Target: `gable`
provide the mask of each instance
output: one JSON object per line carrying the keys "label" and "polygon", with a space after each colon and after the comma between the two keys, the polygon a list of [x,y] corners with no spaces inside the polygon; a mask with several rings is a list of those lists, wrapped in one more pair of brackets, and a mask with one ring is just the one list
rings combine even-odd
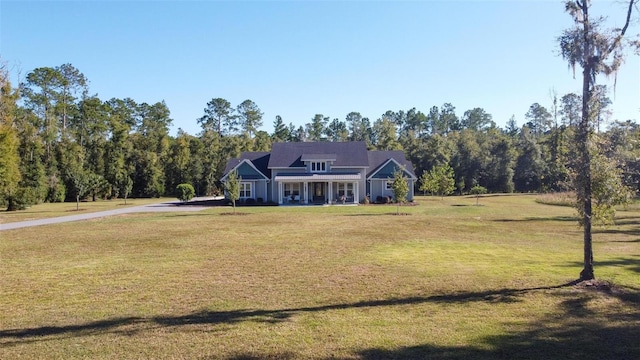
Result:
{"label": "gable", "polygon": [[220,180],[223,181],[231,171],[235,169],[238,171],[238,175],[247,180],[254,179],[269,179],[272,173],[266,167],[271,153],[265,152],[243,152],[240,158],[233,158],[228,161],[225,168],[223,178]]}
{"label": "gable", "polygon": [[252,166],[247,162],[242,162],[236,169],[238,176],[242,178],[244,180],[250,180],[265,179],[265,176],[259,172]]}
{"label": "gable", "polygon": [[393,172],[400,167],[404,168],[405,175],[409,178],[416,179],[412,163],[407,160],[402,151],[369,151],[368,154],[370,166],[368,170],[367,178],[387,179],[388,178],[393,177]]}
{"label": "gable", "polygon": [[[382,166],[368,178],[375,179],[388,179],[394,177],[394,172],[400,169],[402,167],[392,159],[390,159],[387,163]],[[410,178],[414,177],[408,171],[404,170],[403,172],[406,177]]]}

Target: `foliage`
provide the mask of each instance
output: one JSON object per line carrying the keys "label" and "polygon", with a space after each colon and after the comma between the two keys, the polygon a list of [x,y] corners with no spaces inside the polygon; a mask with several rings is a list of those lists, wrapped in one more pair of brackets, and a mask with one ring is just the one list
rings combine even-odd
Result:
{"label": "foliage", "polygon": [[183,184],[185,183],[177,185],[176,190],[176,194],[178,199],[184,202],[186,202],[192,199],[195,195],[195,191],[194,187],[190,184]]}
{"label": "foliage", "polygon": [[[96,184],[87,195],[110,198],[146,197],[173,196],[178,183],[191,183],[198,194],[217,195],[221,190],[220,180],[228,161],[246,151],[270,151],[273,141],[364,141],[370,150],[403,150],[418,174],[427,173],[435,167],[447,164],[453,169],[456,185],[462,195],[478,184],[493,193],[553,191],[568,190],[569,164],[578,156],[570,139],[577,133],[582,96],[574,94],[561,95],[549,112],[542,102],[531,104],[526,119],[546,130],[535,133],[528,127],[518,127],[514,115],[505,129],[496,128],[491,115],[480,106],[460,112],[451,102],[421,110],[416,108],[388,110],[372,120],[355,111],[339,117],[318,114],[306,124],[285,123],[281,116],[276,116],[272,133],[261,130],[262,114],[257,104],[248,99],[239,104],[233,104],[221,97],[211,98],[198,121],[203,130],[197,134],[189,134],[178,128],[177,134],[168,134],[172,121],[167,103],[161,102],[140,103],[130,98],[101,99],[88,90],[89,82],[80,71],[68,63],[60,66],[38,68],[28,73],[19,91],[3,97],[2,102],[15,102],[10,133],[17,136],[17,144],[19,179],[12,198],[23,204],[75,200],[75,190],[68,171],[83,168]],[[609,130],[602,133],[612,145],[604,151],[622,171],[623,183],[638,189],[640,169],[639,131],[630,123],[618,120]],[[595,87],[591,102],[595,118],[606,119],[608,87]],[[0,155],[5,162],[13,152],[8,150]],[[15,178],[8,173],[0,181]],[[599,121],[591,121],[593,127]]]}
{"label": "foliage", "polygon": [[398,215],[399,213],[399,206],[405,202],[409,191],[408,181],[404,174],[404,168],[399,168],[394,171],[393,175],[393,179],[392,190],[394,195],[394,199],[398,205],[397,210]]}
{"label": "foliage", "polygon": [[73,194],[75,195],[76,203],[76,210],[79,210],[79,204],[80,200],[85,198],[90,190],[92,185],[91,175],[83,169],[77,169],[73,170],[70,170],[67,175],[71,181]]}
{"label": "foliage", "polygon": [[539,136],[546,132],[550,128],[552,120],[552,114],[543,106],[538,103],[533,103],[525,115],[525,119],[529,121],[525,125],[530,129],[531,133],[535,136]]}
{"label": "foliage", "polygon": [[521,129],[519,141],[520,153],[516,160],[514,180],[515,190],[521,192],[538,192],[542,190],[543,179],[547,171],[547,165],[544,161],[540,144],[535,139],[534,135],[529,128],[525,126]]}
{"label": "foliage", "polygon": [[487,193],[487,189],[485,187],[478,185],[474,185],[470,190],[470,194],[475,195],[476,199],[476,205],[478,205],[480,196]]}
{"label": "foliage", "polygon": [[131,193],[133,188],[133,181],[128,175],[122,174],[118,177],[116,184],[116,188],[118,189],[118,193],[123,199],[124,197],[125,204],[126,206],[128,197]]}
{"label": "foliage", "polygon": [[400,150],[401,146],[397,139],[397,131],[396,124],[387,117],[383,116],[382,118],[374,122],[373,129],[373,138],[376,145],[376,149],[389,151],[390,150]]}
{"label": "foliage", "polygon": [[198,119],[198,123],[200,124],[204,131],[216,131],[219,135],[236,133],[237,129],[237,116],[234,114],[235,110],[231,105],[231,103],[225,99],[221,98],[215,98],[207,103],[207,106],[204,110],[204,115]]}
{"label": "foliage", "polygon": [[[565,1],[565,9],[574,20],[574,26],[566,29],[558,39],[562,56],[575,71],[576,64],[582,68],[582,115],[576,131],[577,158],[574,171],[576,172],[575,183],[579,211],[583,216],[581,222],[583,229],[583,261],[584,267],[580,274],[580,280],[594,280],[592,237],[591,231],[593,210],[592,198],[594,193],[592,173],[592,151],[591,138],[594,123],[599,124],[599,114],[603,106],[601,89],[596,84],[598,74],[615,75],[624,61],[625,47],[622,41],[629,26],[633,10],[639,0],[629,0],[623,28],[603,29],[604,18],[590,16],[591,0]],[[606,214],[610,201],[605,201],[595,204],[600,207],[599,214]]]}
{"label": "foliage", "polygon": [[451,194],[455,189],[455,178],[453,169],[448,163],[443,165],[436,166],[428,172],[423,173],[420,179],[421,184],[419,190],[421,191],[439,195],[442,197]]}
{"label": "foliage", "polygon": [[228,199],[232,201],[233,208],[235,214],[236,208],[236,202],[240,196],[240,188],[241,176],[240,178],[235,170],[229,173],[226,179],[225,184],[225,188],[227,195]]}
{"label": "foliage", "polygon": [[237,115],[238,123],[242,131],[250,138],[256,133],[258,128],[262,126],[262,118],[263,114],[256,103],[248,99],[239,104],[237,108]]}
{"label": "foliage", "polygon": [[[622,170],[615,163],[598,152],[594,152],[591,156],[591,186],[593,206],[591,216],[593,225],[612,225],[616,212],[615,206],[629,204],[633,195],[633,191],[622,183]],[[583,221],[585,216],[584,203],[576,200],[575,205],[579,215],[579,224],[584,225]],[[577,176],[573,173],[574,180]]]}
{"label": "foliage", "polygon": [[326,126],[329,122],[330,118],[325,116],[321,114],[316,114],[313,118],[311,122],[305,125],[306,131],[307,136],[309,141],[325,141],[326,139],[324,135],[327,133]]}
{"label": "foliage", "polygon": [[17,108],[16,103],[19,96],[19,92],[12,88],[9,78],[8,72],[3,64],[0,64],[0,204],[6,204],[9,211],[24,208],[22,204],[18,205],[17,202],[24,202],[25,198],[18,195],[20,190],[19,185],[21,178],[20,168],[19,147],[19,142],[17,130],[14,124],[17,113]]}
{"label": "foliage", "polygon": [[[67,188],[63,182],[58,176],[54,174],[49,177],[48,181],[47,194],[46,198],[48,202],[56,203],[57,202],[65,202],[67,195]],[[71,192],[68,193],[71,195]]]}

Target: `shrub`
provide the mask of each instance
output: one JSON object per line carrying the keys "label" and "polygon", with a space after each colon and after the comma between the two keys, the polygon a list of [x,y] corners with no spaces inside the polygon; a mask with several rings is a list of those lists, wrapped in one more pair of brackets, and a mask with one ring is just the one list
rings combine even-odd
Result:
{"label": "shrub", "polygon": [[52,203],[61,202],[65,202],[66,193],[66,189],[65,185],[61,182],[54,181],[48,188],[47,192],[46,201]]}
{"label": "shrub", "polygon": [[252,198],[247,198],[245,202],[246,205],[254,205],[256,204],[256,200]]}
{"label": "shrub", "polygon": [[182,183],[184,184],[179,184],[176,188],[176,195],[178,199],[184,202],[186,202],[192,199],[195,195],[195,191],[194,187],[190,184],[186,184]]}
{"label": "shrub", "polygon": [[30,188],[21,187],[12,195],[5,198],[0,205],[5,206],[7,211],[25,210],[28,207],[36,202],[36,197],[34,189]]}
{"label": "shrub", "polygon": [[389,204],[392,202],[392,198],[389,196],[377,196],[376,199],[376,203],[379,204]]}

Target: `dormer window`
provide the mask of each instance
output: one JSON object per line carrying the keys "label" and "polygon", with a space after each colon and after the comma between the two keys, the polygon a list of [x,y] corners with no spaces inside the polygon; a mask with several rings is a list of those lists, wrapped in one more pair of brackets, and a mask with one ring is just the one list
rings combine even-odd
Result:
{"label": "dormer window", "polygon": [[306,164],[308,170],[312,173],[320,173],[329,172],[332,165],[336,160],[336,154],[303,154],[300,160]]}
{"label": "dormer window", "polygon": [[325,162],[315,161],[310,163],[311,167],[311,172],[326,172],[327,170],[327,163]]}

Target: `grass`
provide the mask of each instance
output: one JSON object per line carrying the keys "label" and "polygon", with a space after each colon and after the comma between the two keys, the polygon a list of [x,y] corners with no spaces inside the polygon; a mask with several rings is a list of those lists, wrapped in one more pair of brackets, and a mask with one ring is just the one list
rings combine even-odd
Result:
{"label": "grass", "polygon": [[103,200],[81,202],[77,211],[75,202],[59,203],[46,203],[34,205],[25,210],[19,211],[0,211],[0,224],[7,223],[40,219],[94,212],[111,210],[125,207],[131,207],[157,203],[164,202],[173,202],[178,201],[174,198],[144,198],[142,199],[127,199],[126,206],[124,200],[125,199]]}
{"label": "grass", "polygon": [[245,216],[222,216],[229,208],[214,208],[200,212],[132,214],[87,221],[5,231],[0,234],[0,295],[3,311],[0,315],[0,358],[69,358],[300,359],[426,359],[537,359],[541,358],[634,359],[640,357],[640,240],[640,210],[631,208],[618,212],[618,225],[596,231],[594,238],[597,277],[614,285],[597,289],[568,285],[581,270],[582,238],[571,208],[538,204],[535,196],[483,196],[478,207],[473,197],[419,197],[419,205],[400,209],[408,216],[395,216],[395,206],[325,207],[244,207]]}
{"label": "grass", "polygon": [[573,207],[576,202],[576,192],[555,192],[553,193],[544,193],[539,195],[536,201],[542,204],[562,206],[566,206]]}

